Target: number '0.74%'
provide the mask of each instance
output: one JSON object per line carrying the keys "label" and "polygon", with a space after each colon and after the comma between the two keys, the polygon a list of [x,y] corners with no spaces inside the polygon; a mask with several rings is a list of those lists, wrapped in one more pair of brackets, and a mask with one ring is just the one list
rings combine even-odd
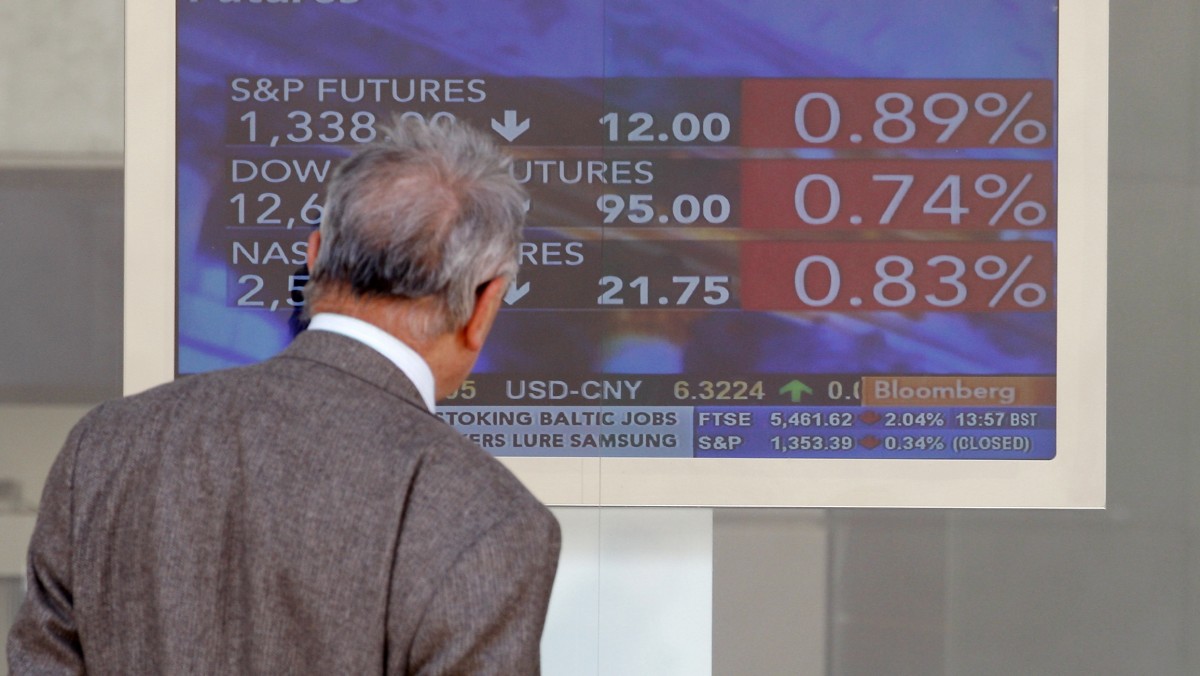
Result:
{"label": "number '0.74%'", "polygon": [[868,228],[911,229],[949,228],[958,229],[1050,229],[1056,224],[1053,163],[1045,161],[913,160],[754,160],[741,163],[742,191],[741,223],[748,228],[781,228],[863,229]]}

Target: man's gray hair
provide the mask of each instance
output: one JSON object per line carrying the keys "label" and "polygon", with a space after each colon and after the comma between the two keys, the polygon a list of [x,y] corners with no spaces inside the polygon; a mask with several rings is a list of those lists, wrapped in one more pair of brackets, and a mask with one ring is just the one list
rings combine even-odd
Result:
{"label": "man's gray hair", "polygon": [[352,296],[435,300],[435,311],[410,328],[424,339],[464,326],[471,315],[479,286],[501,275],[515,281],[527,195],[510,170],[511,159],[488,137],[464,124],[446,120],[427,123],[419,119],[398,119],[389,127],[380,129],[380,139],[360,149],[337,168],[329,184],[321,227],[321,243],[305,293],[308,306],[336,287]]}

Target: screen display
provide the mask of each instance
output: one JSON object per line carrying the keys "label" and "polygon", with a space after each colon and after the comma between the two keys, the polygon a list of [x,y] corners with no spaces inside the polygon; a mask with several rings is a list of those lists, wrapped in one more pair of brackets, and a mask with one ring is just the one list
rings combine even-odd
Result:
{"label": "screen display", "polygon": [[1017,460],[1041,462],[1056,457],[1058,12],[1049,0],[536,0],[444,3],[401,0],[182,0],[177,3],[177,374],[188,374],[255,362],[280,352],[301,328],[306,238],[322,216],[323,185],[337,163],[394,116],[460,119],[488,131],[514,155],[513,172],[530,194],[521,267],[475,372],[437,413],[495,455],[547,457]]}

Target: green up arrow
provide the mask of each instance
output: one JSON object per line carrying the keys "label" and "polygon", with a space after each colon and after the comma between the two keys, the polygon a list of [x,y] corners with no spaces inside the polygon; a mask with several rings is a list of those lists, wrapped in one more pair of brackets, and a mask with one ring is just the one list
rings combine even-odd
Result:
{"label": "green up arrow", "polygon": [[798,380],[792,380],[782,387],[779,391],[780,394],[788,394],[793,403],[799,403],[804,394],[812,394],[813,390],[804,383]]}

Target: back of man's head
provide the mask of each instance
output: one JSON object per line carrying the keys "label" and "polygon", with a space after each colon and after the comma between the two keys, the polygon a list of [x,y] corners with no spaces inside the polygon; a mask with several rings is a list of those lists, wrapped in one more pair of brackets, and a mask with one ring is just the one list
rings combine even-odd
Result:
{"label": "back of man's head", "polygon": [[525,192],[510,172],[510,160],[488,137],[466,125],[450,121],[426,123],[418,119],[397,119],[392,126],[380,130],[380,139],[360,149],[336,170],[328,186],[318,256],[310,264],[311,277],[304,293],[309,310],[330,296],[358,301],[389,300],[427,301],[411,318],[409,330],[425,340],[460,327],[470,318],[479,286],[499,276],[515,277],[524,216]]}

